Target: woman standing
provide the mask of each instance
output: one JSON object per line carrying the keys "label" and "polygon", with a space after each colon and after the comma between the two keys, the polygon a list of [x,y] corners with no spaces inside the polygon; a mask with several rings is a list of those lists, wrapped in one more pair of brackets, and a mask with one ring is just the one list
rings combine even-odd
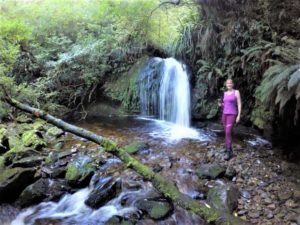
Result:
{"label": "woman standing", "polygon": [[235,122],[237,123],[240,121],[241,109],[241,101],[240,92],[237,90],[233,89],[234,85],[233,80],[231,79],[227,79],[226,81],[226,85],[227,91],[224,92],[223,102],[222,105],[223,105],[222,122],[224,127],[225,135],[225,143],[226,151],[225,155],[224,160],[229,160],[232,156],[232,129]]}

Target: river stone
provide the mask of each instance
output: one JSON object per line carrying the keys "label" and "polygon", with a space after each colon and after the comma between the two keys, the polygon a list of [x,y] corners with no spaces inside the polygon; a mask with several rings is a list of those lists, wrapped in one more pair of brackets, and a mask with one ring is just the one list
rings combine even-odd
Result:
{"label": "river stone", "polygon": [[98,182],[94,185],[94,190],[90,193],[88,197],[85,201],[85,204],[91,207],[96,209],[104,205],[119,194],[121,190],[121,183],[119,179],[115,179],[112,177],[102,177],[104,178],[100,178]]}
{"label": "river stone", "polygon": [[93,174],[96,169],[96,167],[93,162],[92,158],[86,155],[80,154],[72,162],[68,164],[66,173],[65,178],[71,186],[80,187],[84,187],[88,185],[91,178]]}
{"label": "river stone", "polygon": [[149,145],[147,143],[139,142],[135,142],[129,145],[125,146],[125,148],[124,148],[127,153],[132,154],[136,154],[134,153],[145,151],[149,149]]}
{"label": "river stone", "polygon": [[44,157],[40,156],[33,156],[29,157],[23,158],[19,160],[14,162],[12,165],[12,167],[32,167],[40,165],[41,163],[44,159]]}
{"label": "river stone", "polygon": [[0,202],[10,202],[15,200],[23,190],[24,188],[34,182],[34,179],[35,169],[31,168],[19,168],[15,168],[7,169],[0,172]]}
{"label": "river stone", "polygon": [[214,207],[222,211],[232,213],[235,208],[236,208],[238,204],[239,192],[238,188],[234,185],[230,184],[221,184],[217,186],[210,189],[207,196],[208,203],[212,205]]}
{"label": "river stone", "polygon": [[19,198],[19,203],[21,207],[26,207],[31,205],[36,204],[44,200],[50,201],[51,200],[56,200],[60,198],[64,193],[71,191],[71,188],[68,186],[66,181],[60,180],[55,180],[55,181],[48,179],[47,179],[42,178],[30,185],[22,192]]}
{"label": "river stone", "polygon": [[133,225],[137,223],[135,221],[127,220],[124,218],[116,215],[112,217],[104,224],[107,225]]}
{"label": "river stone", "polygon": [[170,203],[166,201],[156,200],[140,199],[135,202],[135,206],[139,209],[147,213],[151,219],[158,220],[165,218],[169,215],[170,215],[173,210],[173,205]]}
{"label": "river stone", "polygon": [[205,164],[201,165],[197,172],[196,172],[200,179],[201,178],[209,178],[214,179],[222,177],[225,173],[226,169],[222,166],[218,164],[214,163],[212,164]]}

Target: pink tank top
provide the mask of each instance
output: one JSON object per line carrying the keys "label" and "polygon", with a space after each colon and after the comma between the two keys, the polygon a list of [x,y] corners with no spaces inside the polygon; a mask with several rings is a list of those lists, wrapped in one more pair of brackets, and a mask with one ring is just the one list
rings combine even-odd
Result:
{"label": "pink tank top", "polygon": [[235,95],[235,90],[233,90],[231,94],[225,94],[224,92],[223,103],[224,103],[223,110],[223,114],[230,114],[237,115],[237,99]]}

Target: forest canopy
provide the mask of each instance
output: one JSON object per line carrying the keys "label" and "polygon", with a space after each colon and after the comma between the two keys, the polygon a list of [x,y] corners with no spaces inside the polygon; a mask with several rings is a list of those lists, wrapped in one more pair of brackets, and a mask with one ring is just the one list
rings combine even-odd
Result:
{"label": "forest canopy", "polygon": [[[183,4],[179,7],[175,7],[171,4],[163,4],[158,0],[100,0],[68,0],[64,1],[56,0],[48,0],[18,1],[5,0],[0,2],[0,71],[2,83],[9,78],[14,79],[17,84],[25,82],[36,90],[36,101],[31,101],[31,104],[39,102],[48,110],[56,109],[58,104],[70,108],[81,107],[84,101],[89,100],[97,85],[115,74],[120,74],[130,66],[130,62],[142,54],[148,46],[165,51],[170,51],[174,42],[179,38],[181,30],[187,23],[195,23],[198,19],[198,10],[190,4]],[[55,103],[55,107],[51,107],[49,103]]]}

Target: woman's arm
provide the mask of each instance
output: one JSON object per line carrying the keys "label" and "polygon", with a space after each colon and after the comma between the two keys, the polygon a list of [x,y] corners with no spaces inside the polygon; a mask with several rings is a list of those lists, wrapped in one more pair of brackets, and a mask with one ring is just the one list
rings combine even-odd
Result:
{"label": "woman's arm", "polygon": [[242,107],[241,99],[240,92],[237,90],[236,89],[236,94],[235,92],[237,99],[238,113],[236,120],[236,122],[237,124],[240,120],[241,113]]}

